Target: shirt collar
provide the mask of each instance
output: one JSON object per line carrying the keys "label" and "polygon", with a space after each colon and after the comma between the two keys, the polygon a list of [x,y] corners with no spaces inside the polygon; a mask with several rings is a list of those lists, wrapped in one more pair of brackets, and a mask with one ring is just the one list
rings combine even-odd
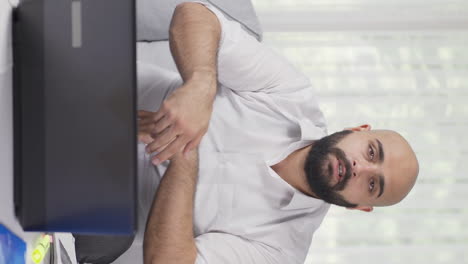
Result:
{"label": "shirt collar", "polygon": [[299,121],[299,122],[301,134],[301,140],[304,141],[310,141],[319,139],[327,135],[327,130],[325,125],[323,126],[318,126],[315,124],[309,119],[303,119]]}
{"label": "shirt collar", "polygon": [[292,210],[303,209],[314,208],[318,208],[324,205],[328,205],[324,201],[304,194],[298,190],[294,190],[294,193],[289,203],[281,208],[283,210]]}
{"label": "shirt collar", "polygon": [[295,210],[300,209],[317,208],[325,204],[327,204],[322,200],[318,199],[304,194],[293,187],[286,182],[269,166],[268,167],[268,171],[271,177],[277,178],[281,180],[290,187],[293,193],[293,194],[289,202],[288,202],[283,206],[280,208],[283,210]]}

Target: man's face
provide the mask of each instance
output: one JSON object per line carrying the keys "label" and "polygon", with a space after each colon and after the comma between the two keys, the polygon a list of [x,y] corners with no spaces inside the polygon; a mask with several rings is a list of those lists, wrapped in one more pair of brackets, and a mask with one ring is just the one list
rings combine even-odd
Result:
{"label": "man's face", "polygon": [[414,184],[417,175],[418,167],[417,161],[411,149],[405,140],[394,131],[370,131],[364,126],[354,132],[347,130],[332,134],[315,142],[306,161],[306,173],[311,190],[318,196],[326,202],[346,207],[366,206],[370,208],[375,205],[389,205],[398,202],[407,194]]}
{"label": "man's face", "polygon": [[[347,201],[338,191],[343,190],[346,186],[350,178],[350,164],[344,152],[335,146],[343,139],[353,132],[345,129],[344,131],[334,133],[315,142],[307,158],[305,168],[308,182],[312,191],[320,198],[329,203],[347,207],[354,207],[358,204],[353,204]],[[337,169],[337,163],[335,162],[339,160],[342,161]]]}

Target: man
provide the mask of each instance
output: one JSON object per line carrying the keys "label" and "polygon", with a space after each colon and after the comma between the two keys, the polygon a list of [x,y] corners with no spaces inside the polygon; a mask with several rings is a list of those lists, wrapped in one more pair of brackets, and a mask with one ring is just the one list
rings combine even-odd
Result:
{"label": "man", "polygon": [[[285,60],[247,34],[237,22],[231,21],[212,5],[198,3],[183,3],[176,8],[171,25],[171,50],[183,82],[169,78],[153,67],[140,64],[141,89],[140,104],[159,111],[139,111],[139,140],[147,144],[146,152],[157,154],[151,159],[165,175],[160,181],[148,218],[144,240],[144,263],[303,263],[310,245],[313,233],[317,229],[331,204],[371,212],[374,206],[388,206],[399,202],[406,196],[414,184],[418,173],[418,163],[414,153],[405,139],[395,132],[385,130],[371,131],[369,125],[363,125],[327,136],[324,118],[316,102],[309,81]],[[165,94],[161,106],[154,102],[157,94]],[[164,82],[168,88],[157,91]]]}

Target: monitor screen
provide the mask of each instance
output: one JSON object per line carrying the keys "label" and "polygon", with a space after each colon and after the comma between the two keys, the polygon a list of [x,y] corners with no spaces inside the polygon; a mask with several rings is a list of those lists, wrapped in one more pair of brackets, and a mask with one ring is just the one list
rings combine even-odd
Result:
{"label": "monitor screen", "polygon": [[113,234],[129,234],[136,230],[136,69],[135,32],[135,2],[126,0],[107,0],[95,1],[31,0],[22,2],[14,12],[14,139],[15,207],[18,218],[25,231],[42,231]]}

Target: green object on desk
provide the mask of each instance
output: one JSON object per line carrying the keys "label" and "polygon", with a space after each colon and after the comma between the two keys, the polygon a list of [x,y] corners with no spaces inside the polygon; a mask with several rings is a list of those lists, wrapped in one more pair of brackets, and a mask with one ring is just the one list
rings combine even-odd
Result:
{"label": "green object on desk", "polygon": [[51,236],[46,234],[41,236],[38,240],[34,249],[31,256],[34,263],[38,264],[41,263],[48,251],[50,247],[51,240]]}

